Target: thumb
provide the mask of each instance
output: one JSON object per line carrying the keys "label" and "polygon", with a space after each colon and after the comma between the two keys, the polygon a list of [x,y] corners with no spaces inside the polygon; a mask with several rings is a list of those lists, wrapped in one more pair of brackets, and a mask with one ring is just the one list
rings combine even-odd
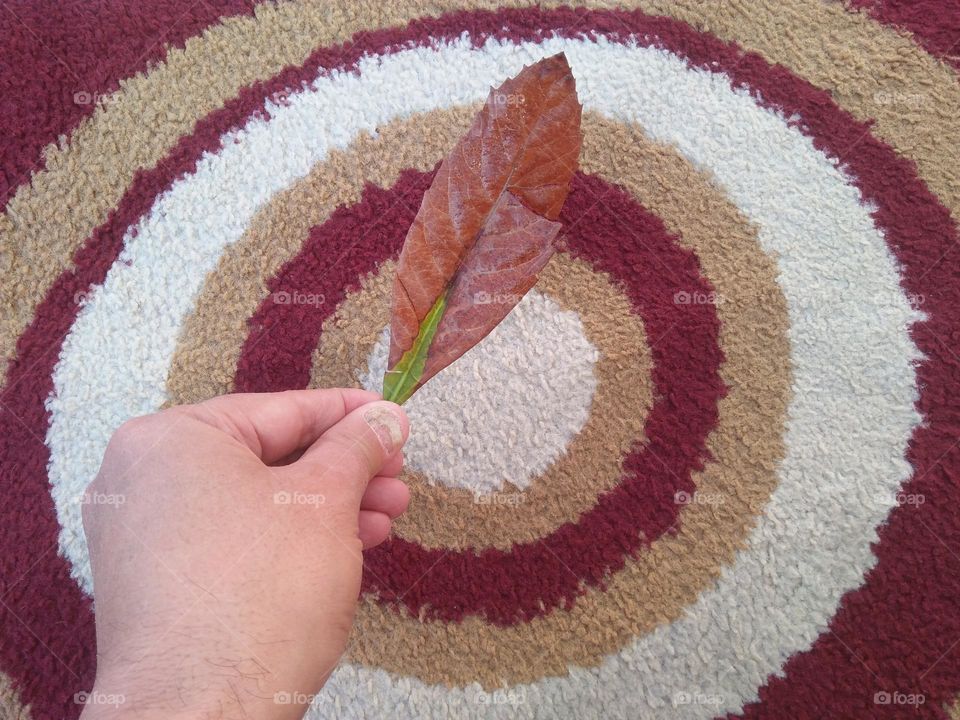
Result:
{"label": "thumb", "polygon": [[406,441],[409,434],[409,423],[403,410],[393,402],[378,401],[366,404],[352,411],[322,434],[292,466],[297,471],[324,485],[326,495],[358,507],[368,482],[377,475],[388,459],[397,453]]}

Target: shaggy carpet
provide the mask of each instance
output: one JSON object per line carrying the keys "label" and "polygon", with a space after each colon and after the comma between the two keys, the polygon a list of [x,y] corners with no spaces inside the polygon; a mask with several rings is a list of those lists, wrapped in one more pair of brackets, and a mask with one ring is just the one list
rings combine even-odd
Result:
{"label": "shaggy carpet", "polygon": [[412,504],[388,542],[367,554],[359,614],[348,654],[310,710],[310,718],[947,718],[960,691],[960,287],[957,216],[960,211],[960,6],[949,0],[589,2],[584,7],[475,0],[348,1],[100,0],[95,3],[11,0],[1,3],[0,332],[0,717],[42,720],[76,718],[88,700],[95,659],[90,569],[78,504],[113,430],[130,417],[227,392],[352,385],[377,389],[386,359],[390,282],[405,233],[440,161],[494,85],[538,58],[565,51],[584,107],[581,165],[562,215],[564,247],[507,322],[408,403],[414,430],[406,453]]}

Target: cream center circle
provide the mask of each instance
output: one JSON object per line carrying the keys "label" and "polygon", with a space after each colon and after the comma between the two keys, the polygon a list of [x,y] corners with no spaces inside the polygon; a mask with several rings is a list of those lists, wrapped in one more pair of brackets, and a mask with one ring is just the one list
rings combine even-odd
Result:
{"label": "cream center circle", "polygon": [[[523,497],[510,495],[511,490],[523,490],[564,453],[570,441],[581,431],[588,419],[597,381],[594,369],[600,353],[587,337],[578,313],[564,309],[544,294],[532,289],[486,338],[422,387],[404,404],[413,428],[404,452],[407,467],[424,474],[430,483],[466,489],[476,494],[479,502],[521,502]],[[366,371],[356,372],[363,387],[380,392],[389,349],[389,329],[384,329],[368,355]],[[501,497],[488,497],[493,493],[508,493]]]}

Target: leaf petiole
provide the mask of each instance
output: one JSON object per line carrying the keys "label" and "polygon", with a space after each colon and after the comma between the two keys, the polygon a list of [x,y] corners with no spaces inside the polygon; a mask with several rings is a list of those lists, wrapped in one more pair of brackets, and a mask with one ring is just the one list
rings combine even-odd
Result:
{"label": "leaf petiole", "polygon": [[424,371],[427,357],[433,339],[446,306],[447,289],[438,298],[421,323],[418,334],[412,346],[402,356],[395,366],[384,375],[383,398],[402,405],[417,388]]}

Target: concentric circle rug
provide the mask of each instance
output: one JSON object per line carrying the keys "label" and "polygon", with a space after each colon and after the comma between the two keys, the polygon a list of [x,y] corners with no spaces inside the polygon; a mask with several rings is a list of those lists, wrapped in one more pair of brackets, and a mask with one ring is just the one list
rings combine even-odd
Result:
{"label": "concentric circle rug", "polygon": [[960,689],[960,286],[957,216],[960,206],[960,10],[954,2],[644,2],[583,7],[490,5],[481,1],[248,3],[238,0],[3,3],[3,136],[0,309],[2,493],[0,505],[0,716],[41,720],[78,717],[96,665],[90,570],[78,503],[112,432],[129,417],[227,392],[330,386],[379,387],[386,361],[391,279],[403,239],[437,167],[493,87],[538,58],[565,51],[584,107],[582,156],[562,217],[564,247],[505,323],[408,403],[414,430],[405,455],[413,502],[389,541],[366,555],[362,598],[348,654],[310,710],[312,718],[948,718]]}

